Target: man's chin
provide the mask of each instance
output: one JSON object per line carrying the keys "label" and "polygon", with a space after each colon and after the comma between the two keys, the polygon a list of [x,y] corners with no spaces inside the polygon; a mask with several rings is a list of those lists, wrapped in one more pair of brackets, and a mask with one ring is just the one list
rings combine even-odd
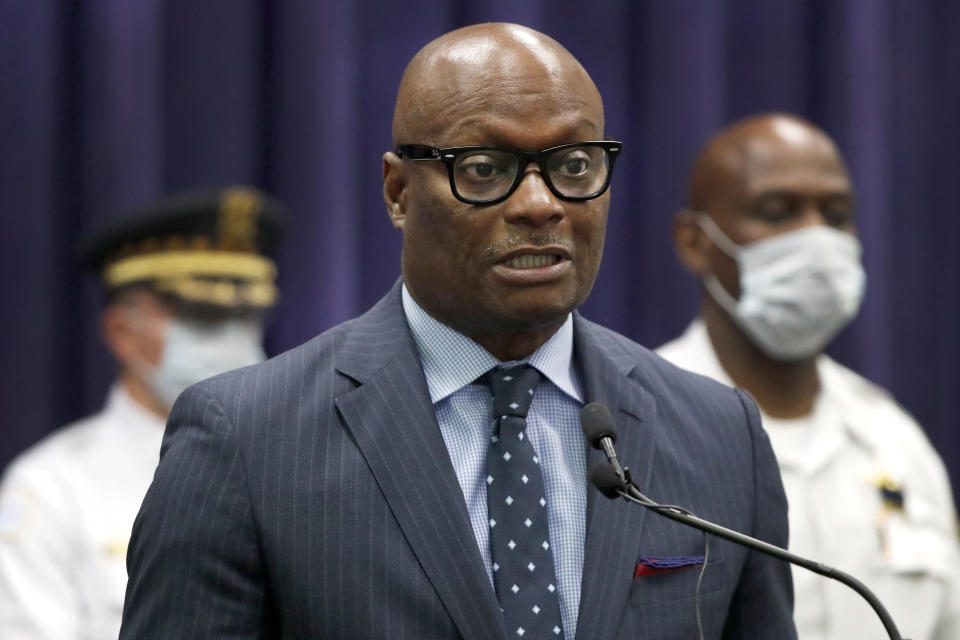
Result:
{"label": "man's chin", "polygon": [[564,299],[540,300],[525,300],[522,304],[518,304],[507,307],[504,319],[512,331],[534,330],[561,325],[572,311],[577,307],[576,300],[566,298]]}

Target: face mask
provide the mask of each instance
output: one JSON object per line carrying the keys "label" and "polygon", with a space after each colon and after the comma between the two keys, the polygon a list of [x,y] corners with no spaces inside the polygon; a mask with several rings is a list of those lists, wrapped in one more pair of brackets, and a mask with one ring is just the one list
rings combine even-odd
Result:
{"label": "face mask", "polygon": [[865,289],[866,277],[860,261],[861,245],[854,235],[821,225],[807,227],[741,246],[737,245],[724,234],[709,216],[703,215],[698,218],[701,227],[719,249],[737,262],[740,274],[740,297],[737,301],[725,290],[714,274],[704,277],[704,285],[713,298],[764,353],[776,360],[791,361],[807,358],[817,354],[857,314]]}
{"label": "face mask", "polygon": [[147,384],[154,395],[167,409],[171,408],[177,396],[189,386],[199,381],[230,370],[262,361],[266,358],[261,346],[262,332],[258,323],[241,320],[230,320],[213,324],[196,323],[173,319],[166,327],[163,338],[164,344],[160,364],[155,367],[143,363],[141,376]]}

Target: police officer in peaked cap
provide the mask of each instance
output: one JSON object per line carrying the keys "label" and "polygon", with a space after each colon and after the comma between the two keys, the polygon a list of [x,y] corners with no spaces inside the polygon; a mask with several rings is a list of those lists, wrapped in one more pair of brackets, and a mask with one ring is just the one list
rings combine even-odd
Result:
{"label": "police officer in peaked cap", "polygon": [[126,581],[125,555],[130,530],[158,459],[164,423],[176,397],[190,384],[225,371],[263,360],[263,313],[277,302],[276,267],[271,257],[280,237],[282,209],[278,202],[254,188],[239,187],[176,194],[133,212],[89,236],[81,245],[82,261],[100,277],[105,297],[100,319],[101,335],[118,368],[102,411],[57,430],[12,461],[0,484],[0,627],[7,638],[63,640],[118,636]]}

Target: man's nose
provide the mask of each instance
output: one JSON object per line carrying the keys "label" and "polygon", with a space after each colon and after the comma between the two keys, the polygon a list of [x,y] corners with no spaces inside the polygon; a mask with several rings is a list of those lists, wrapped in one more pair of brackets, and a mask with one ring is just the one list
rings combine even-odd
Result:
{"label": "man's nose", "polygon": [[536,165],[532,164],[525,169],[523,177],[515,192],[505,201],[504,216],[509,222],[540,225],[558,221],[563,218],[565,211],[563,203],[549,188]]}
{"label": "man's nose", "polygon": [[830,221],[820,205],[816,203],[805,203],[798,217],[798,227],[807,227],[819,225],[829,225]]}

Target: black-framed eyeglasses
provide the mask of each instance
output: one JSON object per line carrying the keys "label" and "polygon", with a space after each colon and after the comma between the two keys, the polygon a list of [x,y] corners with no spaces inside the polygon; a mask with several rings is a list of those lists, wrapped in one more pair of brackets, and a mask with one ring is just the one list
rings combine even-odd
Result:
{"label": "black-framed eyeglasses", "polygon": [[440,148],[417,144],[400,145],[395,149],[398,156],[411,160],[440,160],[446,164],[452,193],[457,199],[468,204],[483,205],[495,204],[508,198],[524,179],[526,167],[531,163],[537,163],[542,178],[552,193],[562,200],[583,201],[598,197],[608,189],[615,161],[622,146],[621,142],[612,140],[579,142],[561,145],[538,151],[520,151],[488,146],[472,146]]}

